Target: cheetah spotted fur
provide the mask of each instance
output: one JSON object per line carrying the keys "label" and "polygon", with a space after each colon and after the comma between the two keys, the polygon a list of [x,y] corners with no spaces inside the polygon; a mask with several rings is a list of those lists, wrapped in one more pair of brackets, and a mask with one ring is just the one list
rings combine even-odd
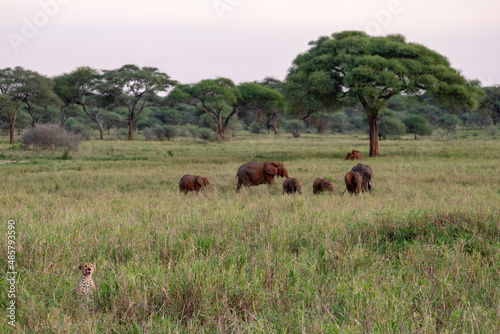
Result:
{"label": "cheetah spotted fur", "polygon": [[81,270],[82,276],[78,284],[77,290],[77,294],[78,298],[85,298],[87,301],[91,297],[96,287],[92,278],[94,271],[94,265],[90,263],[86,263],[79,265],[79,269]]}

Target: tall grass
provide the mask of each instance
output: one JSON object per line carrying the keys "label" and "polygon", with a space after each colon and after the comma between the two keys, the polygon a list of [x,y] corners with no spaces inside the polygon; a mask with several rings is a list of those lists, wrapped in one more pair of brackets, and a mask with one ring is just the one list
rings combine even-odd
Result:
{"label": "tall grass", "polygon": [[[45,152],[10,150],[8,144],[0,144],[0,154],[11,160],[26,159],[29,163],[1,165],[0,216],[5,227],[8,219],[16,219],[18,227],[18,332],[24,332],[219,332],[298,332],[317,333],[348,332],[497,332],[500,328],[500,249],[500,146],[496,140],[437,142],[429,140],[381,142],[381,158],[363,160],[374,168],[373,194],[355,197],[344,193],[343,175],[357,162],[342,160],[348,152],[357,148],[366,157],[367,140],[336,136],[304,136],[298,139],[265,136],[219,143],[203,143],[177,140],[170,142],[85,142],[70,160],[62,160],[60,151]],[[290,174],[303,182],[303,195],[282,195],[279,187],[260,186],[234,193],[236,168],[248,161],[283,160]],[[74,294],[80,275],[77,265],[83,261],[96,264],[97,305],[91,313],[81,310]],[[179,195],[178,180],[186,173],[208,176],[217,190],[196,194]],[[312,183],[316,177],[327,177],[335,182],[335,195],[312,195]],[[6,269],[6,235],[0,239],[2,274]],[[2,309],[7,304],[6,279],[0,281]],[[0,319],[2,332],[11,330],[4,315]]]}

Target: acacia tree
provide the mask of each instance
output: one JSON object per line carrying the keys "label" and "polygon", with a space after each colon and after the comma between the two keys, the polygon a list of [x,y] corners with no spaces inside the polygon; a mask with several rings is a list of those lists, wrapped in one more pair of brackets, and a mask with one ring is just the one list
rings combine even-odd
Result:
{"label": "acacia tree", "polygon": [[[266,115],[266,123],[268,134],[271,127],[272,127],[276,136],[278,134],[277,121],[277,112],[283,111],[285,103],[282,95],[279,91],[257,83],[243,83],[238,86],[240,96],[238,103],[241,110],[253,111],[257,113],[261,113]],[[266,80],[271,80],[270,78]]]}
{"label": "acacia tree", "polygon": [[491,115],[494,123],[496,126],[500,119],[500,86],[494,86],[490,87],[484,87],[485,96],[481,103],[481,108],[487,109],[491,110]]}
{"label": "acacia tree", "polygon": [[217,134],[225,141],[225,134],[228,123],[231,118],[236,115],[240,107],[238,103],[241,98],[240,92],[232,81],[227,78],[219,78],[215,79],[207,79],[195,84],[178,85],[170,94],[170,100],[178,102],[183,102],[191,105],[211,116],[215,121],[217,125]]}
{"label": "acacia tree", "polygon": [[132,141],[134,128],[135,123],[143,111],[147,101],[155,98],[157,93],[165,92],[176,84],[166,73],[159,72],[158,68],[150,67],[140,67],[128,64],[116,70],[104,71],[104,82],[108,85],[108,89],[122,92],[121,100],[128,110],[129,140]]}
{"label": "acacia tree", "polygon": [[457,70],[451,68],[449,61],[443,56],[419,44],[407,43],[403,35],[389,35],[385,37],[372,37],[360,31],[345,31],[339,33],[335,33],[330,37],[325,36],[309,43],[311,47],[308,51],[296,57],[289,71],[286,82],[285,92],[292,111],[305,113],[306,117],[313,112],[321,110],[334,110],[343,105],[350,105],[357,102],[361,103],[368,119],[370,130],[370,157],[379,156],[377,116],[380,110],[386,107],[388,99],[397,94],[410,95],[421,95],[427,92],[442,104],[450,108],[457,106],[465,106],[470,109],[478,108],[477,86],[468,82]]}
{"label": "acacia tree", "polygon": [[21,104],[19,102],[15,101],[8,95],[0,94],[0,114],[3,114],[9,121],[9,142],[11,145],[14,144],[14,134],[15,130],[14,129],[17,117],[21,108]]}
{"label": "acacia tree", "polygon": [[98,70],[88,67],[80,67],[68,74],[64,74],[54,78],[56,92],[66,105],[74,104],[80,106],[89,118],[98,125],[100,133],[100,140],[103,140],[103,133],[104,133],[102,121],[100,117],[112,107],[116,105],[119,96],[121,92],[104,80],[102,75]]}
{"label": "acacia tree", "polygon": [[[16,67],[12,72],[14,79],[18,84],[16,90],[16,100],[24,104],[24,108],[31,117],[34,125],[40,124],[42,119],[48,112],[48,107],[52,105],[57,106],[61,105],[61,101],[53,90],[53,84],[52,80],[34,71],[26,70],[21,67]],[[42,107],[42,112],[37,115],[36,106]]]}
{"label": "acacia tree", "polygon": [[19,112],[21,108],[21,104],[19,101],[20,96],[17,93],[17,89],[21,84],[16,78],[15,73],[16,69],[7,68],[5,69],[0,69],[0,111],[9,121],[9,125],[10,133],[9,140],[10,144],[14,144],[14,129],[15,125]]}

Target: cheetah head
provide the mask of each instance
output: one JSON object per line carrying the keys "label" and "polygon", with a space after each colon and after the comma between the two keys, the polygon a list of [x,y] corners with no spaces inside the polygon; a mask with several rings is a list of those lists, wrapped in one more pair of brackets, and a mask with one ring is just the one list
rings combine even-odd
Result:
{"label": "cheetah head", "polygon": [[79,268],[81,271],[83,276],[86,277],[91,277],[94,271],[94,265],[90,263],[86,263],[79,265],[78,269]]}

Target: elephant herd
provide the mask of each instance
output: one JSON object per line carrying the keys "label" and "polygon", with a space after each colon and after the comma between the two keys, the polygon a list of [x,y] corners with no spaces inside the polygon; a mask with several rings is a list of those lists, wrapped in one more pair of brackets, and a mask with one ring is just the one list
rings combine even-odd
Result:
{"label": "elephant herd", "polygon": [[[298,179],[290,177],[283,162],[264,162],[260,163],[254,162],[249,162],[239,167],[236,175],[237,179],[237,185],[236,192],[238,192],[242,186],[248,187],[263,184],[276,185],[274,177],[284,177],[283,188],[283,193],[302,193],[302,184]],[[370,192],[372,188],[372,184],[371,179],[373,174],[370,165],[357,164],[344,177],[346,189],[349,193],[357,195],[364,192]],[[209,179],[201,176],[191,175],[184,175],[179,182],[179,191],[186,193],[193,190],[197,193],[203,188],[213,189],[213,187],[210,183]],[[333,192],[334,188],[333,182],[327,179],[321,178],[316,178],[313,184],[313,194],[319,194],[323,192]]]}

